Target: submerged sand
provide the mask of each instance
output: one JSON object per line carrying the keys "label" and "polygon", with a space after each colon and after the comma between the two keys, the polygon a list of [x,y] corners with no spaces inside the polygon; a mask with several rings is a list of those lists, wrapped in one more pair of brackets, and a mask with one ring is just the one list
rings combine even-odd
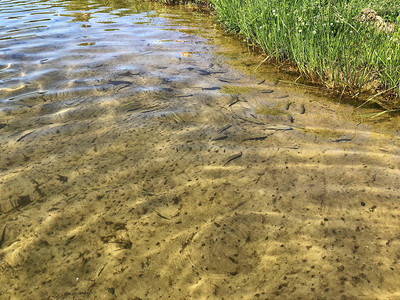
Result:
{"label": "submerged sand", "polygon": [[[291,299],[395,299],[400,297],[399,172],[399,134],[395,117],[382,120],[359,117],[371,112],[317,94],[314,90],[299,88],[280,82],[276,85],[276,70],[264,66],[251,75],[245,71],[254,69],[250,62],[258,61],[241,46],[230,37],[226,37],[209,19],[196,13],[151,4],[151,14],[141,14],[135,32],[129,38],[132,48],[105,56],[110,48],[100,47],[80,56],[86,67],[72,67],[66,57],[53,61],[52,70],[19,91],[2,90],[4,99],[23,95],[21,100],[1,102],[0,155],[0,299]],[[28,96],[41,85],[50,92]]]}

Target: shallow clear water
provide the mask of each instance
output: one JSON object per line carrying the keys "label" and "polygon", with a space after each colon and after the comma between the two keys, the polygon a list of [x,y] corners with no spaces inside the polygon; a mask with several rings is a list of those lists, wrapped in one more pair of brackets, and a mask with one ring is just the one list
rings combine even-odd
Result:
{"label": "shallow clear water", "polygon": [[394,298],[400,296],[399,245],[399,142],[398,117],[384,115],[371,119],[368,115],[376,113],[373,109],[357,109],[341,100],[324,97],[322,90],[290,84],[294,79],[269,66],[256,67],[263,58],[253,53],[236,38],[225,34],[208,16],[187,8],[170,7],[136,1],[81,1],[1,1],[0,8],[0,294],[5,298],[96,299],[100,298],[155,299],[193,299],[340,298]]}

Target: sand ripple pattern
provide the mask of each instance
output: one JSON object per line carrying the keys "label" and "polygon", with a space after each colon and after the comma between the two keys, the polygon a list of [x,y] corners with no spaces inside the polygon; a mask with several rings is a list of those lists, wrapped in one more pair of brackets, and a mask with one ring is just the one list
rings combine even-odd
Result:
{"label": "sand ripple pattern", "polygon": [[26,1],[0,0],[0,295],[6,299],[356,299],[396,298],[399,294],[400,160],[400,119],[387,113],[372,119],[367,116],[377,112],[373,109],[356,107],[322,96],[316,88],[304,89],[288,83],[297,80],[266,64],[259,66],[260,56],[250,54],[248,45],[225,33],[209,17],[190,8],[177,9],[149,1],[55,0]]}

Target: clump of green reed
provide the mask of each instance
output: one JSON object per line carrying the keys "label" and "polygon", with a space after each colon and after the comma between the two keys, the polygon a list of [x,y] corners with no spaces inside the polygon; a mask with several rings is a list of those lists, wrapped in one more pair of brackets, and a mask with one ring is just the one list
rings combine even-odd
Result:
{"label": "clump of green reed", "polygon": [[[245,36],[249,40],[257,42],[268,55],[278,60],[290,60],[295,62],[300,72],[309,78],[321,81],[328,87],[351,90],[354,95],[366,88],[375,88],[378,81],[386,87],[400,92],[400,17],[396,19],[396,32],[388,34],[380,31],[371,26],[357,22],[355,18],[367,4],[361,0],[211,0],[220,20],[227,29]],[[394,10],[392,16],[397,14]]]}

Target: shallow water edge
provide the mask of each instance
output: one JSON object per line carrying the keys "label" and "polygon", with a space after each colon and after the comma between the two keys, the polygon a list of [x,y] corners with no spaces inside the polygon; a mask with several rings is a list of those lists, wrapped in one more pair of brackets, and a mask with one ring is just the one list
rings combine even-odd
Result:
{"label": "shallow water edge", "polygon": [[253,72],[260,59],[202,13],[138,1],[121,2],[83,1],[39,1],[27,2],[9,1],[0,4],[0,15],[4,15],[0,48],[3,54],[1,76],[2,84],[0,113],[0,298],[111,299],[190,299],[347,298],[389,298],[399,296],[399,187],[399,124],[395,115],[369,119],[372,109],[358,109],[316,91],[275,81],[282,76],[276,69],[265,66]]}

